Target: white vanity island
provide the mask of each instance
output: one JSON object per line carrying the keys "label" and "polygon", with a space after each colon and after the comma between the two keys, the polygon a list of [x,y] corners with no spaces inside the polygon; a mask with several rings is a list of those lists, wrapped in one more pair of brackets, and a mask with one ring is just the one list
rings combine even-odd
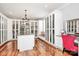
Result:
{"label": "white vanity island", "polygon": [[18,49],[21,51],[33,49],[35,41],[34,39],[34,35],[21,35],[17,37],[18,41]]}

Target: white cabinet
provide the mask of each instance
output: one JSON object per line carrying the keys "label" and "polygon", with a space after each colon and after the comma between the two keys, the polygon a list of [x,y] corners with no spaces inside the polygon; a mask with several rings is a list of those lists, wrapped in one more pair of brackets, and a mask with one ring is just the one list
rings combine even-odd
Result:
{"label": "white cabinet", "polygon": [[38,33],[38,22],[36,21],[30,21],[30,32],[31,34],[35,34],[36,37]]}
{"label": "white cabinet", "polygon": [[78,19],[76,24],[77,26],[77,33],[79,33],[79,20]]}
{"label": "white cabinet", "polygon": [[56,40],[55,44],[56,48],[58,48],[62,50],[63,50],[63,44],[62,37],[59,35],[56,36]]}
{"label": "white cabinet", "polygon": [[19,26],[20,22],[18,21],[12,21],[12,35],[13,39],[16,39],[19,34],[20,36],[20,32],[18,31],[20,31],[19,27],[20,28]]}
{"label": "white cabinet", "polygon": [[25,21],[20,21],[20,35],[26,35],[30,34],[30,22],[28,21],[29,22]]}
{"label": "white cabinet", "polygon": [[27,22],[26,20],[13,20],[12,23],[12,27],[13,39],[16,39],[18,35],[25,35],[34,34],[36,37],[38,33],[38,21],[34,20],[31,20]]}
{"label": "white cabinet", "polygon": [[18,38],[18,48],[20,51],[29,50],[33,49],[35,41],[34,39],[34,35],[22,35],[18,36],[17,40]]}
{"label": "white cabinet", "polygon": [[[48,41],[53,44],[59,48],[60,46],[62,49],[62,43],[61,45],[62,42],[58,36],[57,38],[57,35],[61,35],[61,31],[63,31],[63,22],[62,15],[61,11],[57,10],[47,16],[45,19],[45,33],[46,35],[45,36]],[[61,42],[61,43],[60,44],[60,42]]]}
{"label": "white cabinet", "polygon": [[67,20],[67,26],[66,26],[67,28],[66,32],[70,34],[72,34],[79,33],[79,20],[78,19],[74,19],[72,20]]}
{"label": "white cabinet", "polygon": [[55,33],[54,26],[54,19],[55,15],[53,14],[51,15],[46,17],[45,20],[45,29],[46,39],[50,42],[54,44],[54,40],[55,36],[54,31]]}
{"label": "white cabinet", "polygon": [[7,34],[8,36],[7,31],[7,18],[5,17],[1,14],[0,15],[0,44],[5,43],[3,42],[7,41]]}

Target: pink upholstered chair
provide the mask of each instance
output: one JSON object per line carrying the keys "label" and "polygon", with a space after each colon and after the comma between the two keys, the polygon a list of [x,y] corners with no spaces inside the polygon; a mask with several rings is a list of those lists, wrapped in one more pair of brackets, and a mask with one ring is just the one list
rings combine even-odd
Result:
{"label": "pink upholstered chair", "polygon": [[76,36],[68,35],[62,35],[63,45],[63,46],[65,49],[66,50],[73,52],[78,52],[78,47],[76,46],[74,46],[74,41],[76,38]]}

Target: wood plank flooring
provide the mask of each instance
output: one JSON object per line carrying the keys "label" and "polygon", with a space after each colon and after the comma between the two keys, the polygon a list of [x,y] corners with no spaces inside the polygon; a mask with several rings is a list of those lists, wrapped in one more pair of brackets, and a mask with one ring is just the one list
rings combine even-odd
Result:
{"label": "wood plank flooring", "polygon": [[40,53],[36,50],[29,50],[21,52],[20,53],[19,51],[18,56],[72,56],[67,53],[66,52],[62,53],[58,51],[55,52],[55,55],[53,55],[48,52],[49,53],[45,53],[39,54]]}
{"label": "wood plank flooring", "polygon": [[38,37],[35,41],[35,45],[34,49],[20,52],[19,51],[18,56],[72,56],[66,52],[61,51],[63,50],[58,49],[51,45],[48,41],[39,39]]}
{"label": "wood plank flooring", "polygon": [[[34,49],[31,50],[26,50],[26,51],[19,52],[17,48],[17,41],[16,40],[13,40],[6,43],[3,47],[0,47],[0,56],[72,56],[65,52],[64,53],[60,50],[59,49],[53,49],[53,50],[51,50],[52,52],[51,54],[49,51],[47,51],[47,50],[43,49],[40,48],[39,46],[37,50],[36,46],[34,47]],[[37,43],[38,45],[40,45]],[[35,44],[36,45],[36,43]],[[39,40],[38,40],[39,41]],[[37,41],[36,42],[37,42]],[[39,50],[38,50],[39,49]]]}
{"label": "wood plank flooring", "polygon": [[33,50],[28,50],[26,51],[20,52],[19,51],[18,56],[38,56],[38,51],[36,50],[37,51]]}
{"label": "wood plank flooring", "polygon": [[16,40],[12,40],[8,42],[1,47],[0,48],[0,56],[16,56],[18,53],[16,42]]}

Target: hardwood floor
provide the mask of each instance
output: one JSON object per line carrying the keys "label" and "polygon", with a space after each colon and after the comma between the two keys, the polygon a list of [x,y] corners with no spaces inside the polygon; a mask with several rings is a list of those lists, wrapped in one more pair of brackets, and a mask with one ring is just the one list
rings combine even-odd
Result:
{"label": "hardwood floor", "polygon": [[29,50],[21,52],[18,53],[18,56],[38,56],[38,51],[36,49],[36,52],[33,48],[33,50]]}
{"label": "hardwood floor", "polygon": [[0,56],[16,56],[18,53],[16,42],[16,40],[13,40],[9,41],[6,43],[1,47],[0,48]]}
{"label": "hardwood floor", "polygon": [[20,52],[17,50],[17,41],[16,40],[12,40],[8,42],[4,45],[1,47],[0,48],[0,56],[71,56],[66,52],[64,52],[64,53],[60,50],[54,47],[51,47],[53,46],[46,44],[48,43],[44,44],[46,43],[38,39],[35,41],[35,45],[34,49],[30,50],[28,50]]}
{"label": "hardwood floor", "polygon": [[40,53],[38,52],[40,51],[36,50],[32,49],[34,50],[29,50],[21,52],[18,53],[18,56],[72,56],[65,52],[63,54],[62,52],[57,50],[53,53],[55,53],[55,55],[50,54],[49,52],[44,52]]}

